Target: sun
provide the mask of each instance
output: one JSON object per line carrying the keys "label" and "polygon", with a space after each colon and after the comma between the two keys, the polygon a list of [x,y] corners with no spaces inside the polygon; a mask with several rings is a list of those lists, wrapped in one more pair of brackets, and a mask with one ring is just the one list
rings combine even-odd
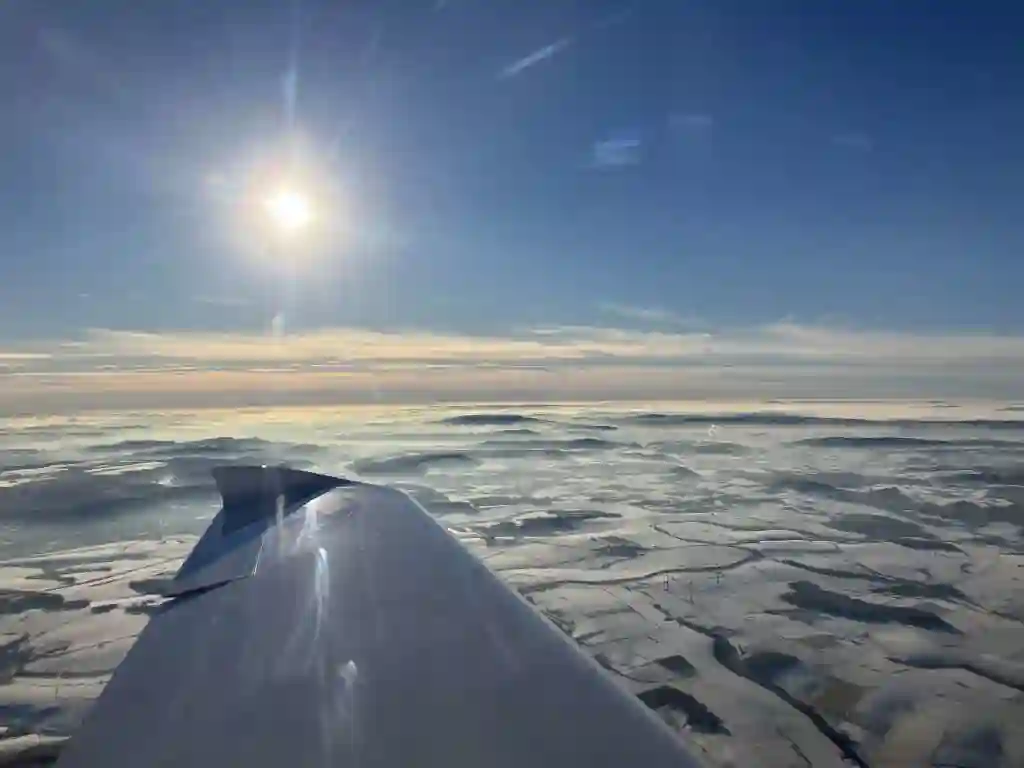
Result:
{"label": "sun", "polygon": [[296,189],[288,188],[281,188],[265,199],[265,207],[271,218],[273,224],[285,233],[295,233],[307,228],[313,220],[313,207],[309,197]]}

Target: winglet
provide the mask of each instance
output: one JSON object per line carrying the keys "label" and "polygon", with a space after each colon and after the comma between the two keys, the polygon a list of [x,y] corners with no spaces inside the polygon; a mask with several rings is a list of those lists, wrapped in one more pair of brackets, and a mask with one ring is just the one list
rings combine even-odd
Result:
{"label": "winglet", "polygon": [[287,515],[324,493],[337,487],[352,484],[348,480],[282,466],[244,465],[218,467],[212,472],[223,503],[221,509],[185,561],[172,581],[162,592],[167,597],[180,596],[214,587],[250,576],[255,571],[261,547],[262,535],[278,514]]}
{"label": "winglet", "polygon": [[340,486],[351,484],[348,480],[282,466],[254,465],[224,466],[213,469],[212,473],[222,500],[225,533],[275,515],[279,508],[287,509]]}

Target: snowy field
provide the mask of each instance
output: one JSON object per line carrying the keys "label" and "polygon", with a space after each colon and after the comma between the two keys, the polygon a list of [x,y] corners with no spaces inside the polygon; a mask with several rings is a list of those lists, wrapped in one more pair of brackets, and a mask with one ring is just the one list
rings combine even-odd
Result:
{"label": "snowy field", "polygon": [[209,469],[236,462],[280,463],[400,486],[418,498],[466,544],[592,654],[613,676],[661,713],[711,766],[1024,766],[1024,407],[1005,403],[775,403],[765,404],[294,409],[150,413],[0,420],[0,744],[0,756],[25,747],[51,752],[50,738],[70,735],[159,602],[154,586],[173,573],[218,508]]}

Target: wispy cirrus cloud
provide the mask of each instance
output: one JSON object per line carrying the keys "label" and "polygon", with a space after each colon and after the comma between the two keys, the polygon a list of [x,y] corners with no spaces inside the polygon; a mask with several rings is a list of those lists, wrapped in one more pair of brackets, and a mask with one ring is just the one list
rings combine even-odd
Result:
{"label": "wispy cirrus cloud", "polygon": [[660,327],[550,326],[501,335],[479,335],[410,330],[402,332],[354,328],[328,328],[275,336],[241,332],[141,332],[95,329],[77,339],[25,345],[0,352],[0,359],[18,363],[0,376],[0,411],[40,411],[93,407],[116,408],[246,404],[461,400],[638,399],[657,397],[762,397],[964,396],[1021,398],[1024,394],[1024,337],[989,334],[932,334],[848,329],[781,323],[745,328],[693,330],[669,310],[617,306],[611,312]]}

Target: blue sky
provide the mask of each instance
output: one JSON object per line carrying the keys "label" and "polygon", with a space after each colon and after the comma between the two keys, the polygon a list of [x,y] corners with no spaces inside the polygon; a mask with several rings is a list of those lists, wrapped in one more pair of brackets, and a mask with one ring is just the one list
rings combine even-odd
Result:
{"label": "blue sky", "polygon": [[[760,339],[756,360],[807,358],[786,328],[828,336],[843,364],[862,359],[858,344],[917,338],[971,356],[970,370],[1007,379],[1006,358],[1024,328],[1017,286],[1024,284],[1024,231],[1017,206],[1024,197],[1024,102],[1018,97],[1024,53],[1011,5],[944,0],[551,2],[448,0],[360,2],[190,2],[46,4],[15,0],[0,7],[0,89],[5,95],[0,172],[0,332],[11,372],[93,371],[101,351],[108,370],[127,366],[123,341],[131,337],[132,364],[212,367],[221,362],[206,352],[161,356],[162,342],[185,340],[198,350],[283,329],[294,346],[376,332],[457,339],[515,340],[553,331],[586,347],[596,331],[632,333],[638,350],[668,334],[683,346],[642,360],[655,367],[696,362],[686,340],[698,332],[732,350],[741,340]],[[250,202],[286,167],[304,182],[316,206],[317,229],[299,243],[277,244]],[[963,380],[957,393],[1016,395],[1012,388]],[[282,360],[276,352],[245,359],[252,367]],[[603,361],[624,355],[590,351]]]}

